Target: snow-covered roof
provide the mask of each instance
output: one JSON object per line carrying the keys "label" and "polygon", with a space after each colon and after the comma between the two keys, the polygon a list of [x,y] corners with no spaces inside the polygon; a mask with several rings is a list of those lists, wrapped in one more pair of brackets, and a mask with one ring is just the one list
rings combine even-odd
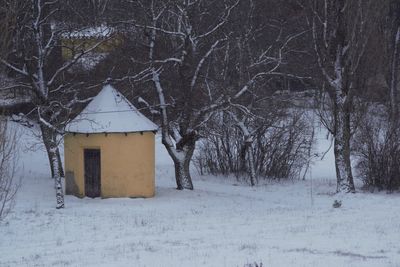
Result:
{"label": "snow-covered roof", "polygon": [[66,131],[76,133],[120,133],[135,132],[156,131],[159,127],[142,114],[120,93],[110,85],[106,85],[100,92],[86,107],[83,111],[66,126]]}
{"label": "snow-covered roof", "polygon": [[96,38],[106,38],[110,36],[114,31],[114,29],[105,25],[100,25],[102,26],[94,27],[89,27],[69,32],[64,33],[63,36],[64,38],[75,39]]}

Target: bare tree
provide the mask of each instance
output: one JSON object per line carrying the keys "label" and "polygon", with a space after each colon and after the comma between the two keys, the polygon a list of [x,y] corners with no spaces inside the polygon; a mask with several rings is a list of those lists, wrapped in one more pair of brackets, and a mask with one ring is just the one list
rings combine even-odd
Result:
{"label": "bare tree", "polygon": [[374,27],[375,19],[379,6],[377,1],[366,0],[368,1],[332,0],[316,1],[312,0],[307,3],[310,14],[309,24],[311,28],[315,55],[324,81],[319,85],[326,90],[332,111],[331,115],[323,121],[333,136],[334,140],[334,149],[337,183],[337,192],[355,192],[351,162],[351,153],[352,119],[353,101],[357,86],[357,82],[361,75],[359,71],[361,62],[365,55],[365,50]]}
{"label": "bare tree", "polygon": [[[400,148],[399,137],[399,104],[398,92],[400,59],[400,3],[397,1],[391,1],[389,10],[390,12],[389,16],[390,18],[388,27],[389,51],[389,71],[388,80],[390,96],[389,115],[389,130],[388,134],[392,148],[392,152],[388,155],[391,160],[390,168],[397,169],[392,167],[397,166],[398,158],[394,158]],[[393,187],[394,180],[396,179],[399,174],[397,171],[393,172],[389,171],[389,187]]]}
{"label": "bare tree", "polygon": [[79,100],[79,83],[68,80],[69,75],[68,70],[76,64],[85,55],[91,52],[102,43],[105,39],[88,46],[83,44],[70,50],[80,51],[64,63],[61,58],[56,58],[56,50],[62,47],[61,40],[64,34],[70,30],[67,24],[57,23],[57,15],[64,11],[61,1],[30,0],[23,2],[18,15],[20,19],[14,26],[14,45],[20,44],[8,57],[0,57],[0,63],[21,78],[20,87],[34,95],[32,102],[34,107],[27,115],[34,119],[40,126],[43,140],[47,151],[51,169],[51,173],[55,183],[57,204],[56,209],[64,208],[64,198],[62,186],[62,180],[64,176],[59,149],[60,136],[74,106],[88,100]]}
{"label": "bare tree", "polygon": [[[251,88],[247,94],[230,102],[230,108],[227,112],[242,135],[242,146],[240,154],[242,170],[248,173],[251,185],[255,185],[259,174],[257,170],[258,160],[255,145],[259,134],[269,127],[271,122],[279,117],[283,113],[276,110],[269,112],[265,100],[279,101],[272,96],[276,91],[286,89],[286,84],[279,82],[287,79],[300,80],[304,77],[287,65],[293,65],[294,60],[301,52],[301,46],[296,42],[304,36],[309,31],[298,24],[299,20],[296,16],[285,17],[300,8],[292,2],[288,2],[284,7],[279,1],[257,1],[251,0],[245,3],[248,7],[237,22],[240,28],[233,28],[237,33],[229,43],[230,58],[221,60],[225,63],[223,80],[226,82],[226,86],[237,88],[244,86],[251,80]],[[269,12],[270,8],[274,9],[279,7],[279,11]],[[259,78],[254,78],[260,74]]]}
{"label": "bare tree", "polygon": [[17,139],[17,133],[13,128],[8,127],[8,123],[6,118],[0,116],[0,221],[2,221],[10,211],[13,206],[16,193],[19,186],[19,182],[17,178],[16,167],[18,162],[16,145],[18,140]]}
{"label": "bare tree", "polygon": [[[280,68],[289,43],[303,33],[292,33],[288,35],[283,35],[279,28],[273,33],[280,37],[271,45],[265,40],[257,39],[259,33],[267,27],[265,22],[242,31],[242,21],[250,19],[249,24],[253,19],[252,11],[256,10],[254,1],[221,1],[211,2],[202,0],[198,1],[178,0],[169,2],[149,1],[138,1],[136,10],[140,10],[134,20],[123,21],[125,23],[143,31],[147,41],[144,46],[147,50],[147,58],[140,58],[136,57],[133,61],[136,66],[142,66],[141,71],[150,73],[150,79],[156,91],[157,104],[160,108],[162,132],[162,141],[174,162],[177,186],[178,189],[193,189],[193,185],[189,167],[197,141],[201,138],[203,129],[213,114],[231,105],[238,105],[237,101],[256,87],[258,83],[270,76],[282,75]],[[250,60],[240,62],[242,68],[246,74],[237,83],[234,70],[238,61],[234,59],[241,49],[254,49],[250,56]],[[242,19],[243,12],[247,15]]]}
{"label": "bare tree", "polygon": [[400,53],[400,2],[389,0],[382,3],[381,15],[378,24],[381,25],[379,29],[375,34],[376,41],[369,51],[369,55],[373,60],[373,65],[377,70],[377,74],[372,78],[377,81],[373,89],[381,94],[369,95],[364,96],[364,101],[368,103],[368,111],[363,120],[363,124],[361,128],[357,133],[357,139],[355,143],[358,159],[357,166],[364,184],[371,190],[380,189],[394,190],[400,187],[400,168],[398,162],[400,153],[399,130],[399,117],[398,80]]}
{"label": "bare tree", "polygon": [[2,56],[6,55],[11,48],[12,42],[12,35],[13,33],[12,28],[17,18],[17,14],[16,13],[18,9],[18,6],[17,1],[7,1],[4,3],[5,4],[0,6],[0,36],[1,40],[0,45],[0,55]]}
{"label": "bare tree", "polygon": [[[206,63],[210,60],[215,52],[220,50],[227,38],[220,31],[227,22],[233,9],[237,6],[238,2],[216,3],[210,4],[205,1],[171,1],[163,3],[156,1],[139,1],[138,5],[142,13],[146,15],[141,21],[137,19],[125,22],[146,32],[147,40],[147,57],[144,72],[148,71],[155,89],[161,114],[162,136],[162,141],[174,162],[177,187],[179,189],[194,189],[190,172],[190,162],[194,152],[196,141],[200,138],[199,131],[212,112],[222,105],[222,98],[209,100],[204,104],[196,100],[196,96],[204,100],[203,88],[198,88],[204,85],[204,71]],[[167,88],[166,81],[174,80],[171,88]],[[175,103],[169,105],[167,97],[171,98]],[[167,110],[175,106],[174,114]],[[196,17],[200,13],[205,16]],[[213,17],[221,14],[220,18]]]}

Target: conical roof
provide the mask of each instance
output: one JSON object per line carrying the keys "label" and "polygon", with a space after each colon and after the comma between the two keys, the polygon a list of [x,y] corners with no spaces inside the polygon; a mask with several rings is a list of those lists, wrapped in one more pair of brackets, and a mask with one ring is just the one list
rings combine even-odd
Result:
{"label": "conical roof", "polygon": [[100,92],[86,107],[82,112],[67,125],[66,130],[67,132],[80,133],[120,133],[135,132],[156,131],[159,127],[142,114],[120,93],[110,85],[106,85]]}

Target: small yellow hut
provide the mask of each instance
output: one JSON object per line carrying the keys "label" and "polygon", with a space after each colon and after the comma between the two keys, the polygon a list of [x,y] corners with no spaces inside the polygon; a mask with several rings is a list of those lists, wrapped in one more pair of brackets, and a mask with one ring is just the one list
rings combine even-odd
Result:
{"label": "small yellow hut", "polygon": [[153,197],[155,192],[155,134],[158,127],[137,110],[125,97],[110,85],[106,85],[78,116],[67,125],[64,141],[66,180],[66,194],[74,195],[80,197]]}

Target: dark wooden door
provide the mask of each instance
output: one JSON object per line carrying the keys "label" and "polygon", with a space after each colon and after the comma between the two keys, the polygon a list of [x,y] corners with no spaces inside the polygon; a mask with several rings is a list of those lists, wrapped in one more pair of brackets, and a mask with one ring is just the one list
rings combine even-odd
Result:
{"label": "dark wooden door", "polygon": [[85,189],[85,195],[92,198],[96,197],[100,197],[101,193],[101,177],[100,153],[100,149],[84,149],[84,167]]}

